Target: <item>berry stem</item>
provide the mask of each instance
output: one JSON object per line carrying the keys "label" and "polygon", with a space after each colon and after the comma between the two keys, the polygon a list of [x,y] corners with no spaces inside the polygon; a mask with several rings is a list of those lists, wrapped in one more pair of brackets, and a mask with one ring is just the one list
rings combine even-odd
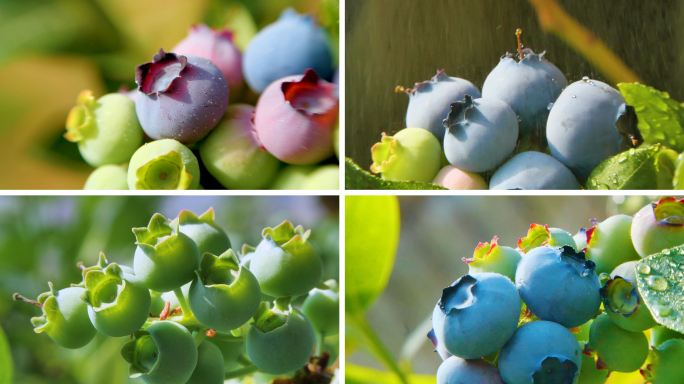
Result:
{"label": "berry stem", "polygon": [[277,308],[282,311],[290,311],[289,307],[291,302],[292,297],[291,296],[288,296],[284,297],[276,298],[275,302],[276,308]]}
{"label": "berry stem", "polygon": [[173,291],[176,296],[178,300],[183,313],[183,317],[192,315],[192,311],[191,311],[184,295],[180,287],[173,290]]}
{"label": "berry stem", "polygon": [[325,336],[323,332],[318,332],[316,335],[316,342],[315,353],[313,353],[317,356],[321,356],[323,352],[324,346],[324,342]]}
{"label": "berry stem", "polygon": [[206,332],[208,328],[202,327],[200,329],[194,332],[193,331],[193,335],[196,346],[198,346],[202,343],[206,336]]}
{"label": "berry stem", "polygon": [[227,380],[235,378],[239,378],[247,375],[251,373],[258,372],[259,370],[254,364],[250,364],[239,369],[227,372],[226,371],[225,379]]}
{"label": "berry stem", "polygon": [[253,364],[252,362],[247,356],[243,355],[239,355],[237,361],[240,364],[244,366],[249,366]]}
{"label": "berry stem", "polygon": [[18,301],[22,301],[36,306],[40,308],[43,308],[43,305],[37,301],[31,300],[23,296],[18,293],[14,293],[13,296],[13,300]]}
{"label": "berry stem", "polygon": [[515,34],[517,38],[518,48],[519,57],[521,61],[523,60],[522,49],[521,38],[522,30],[519,28],[517,28]]}

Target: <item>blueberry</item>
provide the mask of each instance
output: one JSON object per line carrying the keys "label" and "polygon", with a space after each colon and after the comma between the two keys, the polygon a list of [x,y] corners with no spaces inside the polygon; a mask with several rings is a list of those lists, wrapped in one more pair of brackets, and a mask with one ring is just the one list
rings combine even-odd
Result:
{"label": "blueberry", "polygon": [[337,86],[322,79],[312,70],[307,70],[305,74],[281,78],[269,85],[259,99],[255,109],[254,124],[259,139],[265,149],[278,159],[290,164],[304,165],[317,163],[333,154],[333,134],[339,111],[339,101],[335,93]]}
{"label": "blueberry", "polygon": [[505,103],[499,100],[482,98],[473,100],[470,95],[466,95],[462,101],[457,101],[451,104],[450,111],[443,122],[446,132],[444,139],[444,151],[450,164],[459,169],[470,172],[483,172],[493,169],[499,165],[512,153],[515,148],[518,135],[518,122],[514,111]]}
{"label": "blueberry", "polygon": [[651,203],[642,208],[634,217],[631,228],[631,238],[635,249],[640,256],[644,258],[663,250],[684,244],[684,200],[678,200],[672,197],[662,199],[656,203]]}
{"label": "blueberry", "polygon": [[621,214],[612,216],[600,223],[595,222],[594,226],[586,231],[587,243],[586,256],[596,264],[596,270],[597,274],[606,273],[610,273],[618,266],[626,262],[640,259],[639,255],[634,248],[630,236],[630,231],[633,220],[631,216]]}
{"label": "blueberry", "polygon": [[488,189],[488,185],[482,176],[476,173],[463,171],[450,165],[447,165],[439,171],[432,183],[442,186],[451,190],[484,190]]}
{"label": "blueberry", "polygon": [[540,225],[535,223],[530,225],[527,236],[518,240],[518,247],[523,253],[527,253],[533,249],[541,246],[560,247],[567,245],[577,250],[579,250],[573,237],[565,230],[557,228],[549,228],[548,225]]}
{"label": "blueberry", "polygon": [[654,357],[653,362],[646,367],[642,372],[646,381],[653,384],[680,384],[684,383],[684,365],[681,363],[684,358],[684,340],[670,340],[654,349]]}
{"label": "blueberry", "polygon": [[138,118],[145,133],[152,139],[174,139],[186,144],[194,143],[202,139],[218,124],[228,105],[229,92],[226,80],[220,70],[207,59],[194,56],[185,56],[166,52],[161,48],[151,62],[139,65],[136,69],[136,82],[139,87],[135,106]]}
{"label": "blueberry", "polygon": [[308,190],[339,190],[339,183],[340,173],[338,165],[331,164],[318,167],[307,176],[307,180],[301,185],[301,189]]}
{"label": "blueberry", "polygon": [[584,350],[584,352],[596,357],[596,362],[598,369],[607,369],[611,371],[624,372],[633,372],[640,368],[646,360],[649,350],[647,338],[643,332],[633,332],[625,330],[617,325],[605,314],[597,317],[592,323],[589,341]]}
{"label": "blueberry", "polygon": [[568,329],[557,323],[546,321],[536,321],[522,325],[501,350],[498,361],[499,372],[504,382],[510,384],[548,383],[561,384],[571,384],[575,383],[580,373],[582,359],[579,344],[573,335]]}
{"label": "blueberry", "polygon": [[208,252],[217,255],[221,255],[231,247],[230,241],[225,231],[215,223],[215,213],[212,207],[199,216],[188,210],[181,211],[178,217],[179,223],[179,231],[192,239],[197,246],[200,256]]}
{"label": "blueberry", "polygon": [[308,176],[314,172],[318,167],[311,165],[288,165],[280,171],[270,188],[276,190],[297,190],[302,188],[302,185],[308,181]]}
{"label": "blueberry", "polygon": [[489,187],[492,190],[578,190],[580,186],[575,177],[565,166],[552,157],[542,153],[530,151],[517,154],[501,166],[492,176]]}
{"label": "blueberry", "polygon": [[631,261],[622,264],[615,268],[610,275],[611,279],[606,282],[601,290],[605,311],[614,323],[624,329],[634,332],[642,332],[657,325],[648,308],[644,303],[637,288],[636,278],[635,261]]}
{"label": "blueberry", "polygon": [[520,298],[512,282],[505,276],[495,273],[479,273],[470,275],[465,275],[454,282],[451,286],[444,288],[442,296],[434,309],[432,319],[435,336],[439,344],[443,344],[448,352],[463,359],[477,359],[497,351],[508,341],[517,328],[521,307]]}
{"label": "blueberry", "polygon": [[570,245],[556,248],[540,247],[533,249],[526,254],[518,265],[515,277],[515,283],[521,297],[531,312],[543,320],[556,322],[568,328],[580,326],[595,316],[601,305],[600,286],[598,277],[594,271],[595,267],[593,262],[585,259],[583,252],[576,252]]}
{"label": "blueberry", "polygon": [[545,136],[544,131],[549,113],[548,105],[554,103],[568,83],[562,72],[550,62],[544,58],[545,52],[538,54],[529,49],[522,50],[523,57],[521,61],[518,54],[507,54],[502,56],[499,63],[486,78],[482,90],[482,97],[498,99],[509,105],[515,112],[519,119],[520,133],[523,142],[528,142],[534,148],[540,149],[544,147]]}
{"label": "blueberry", "polygon": [[461,100],[467,95],[477,98],[481,97],[480,91],[473,84],[466,80],[454,77],[449,77],[444,70],[439,70],[435,76],[430,80],[415,84],[414,88],[405,92],[409,95],[409,102],[406,117],[406,126],[426,129],[435,135],[441,143],[444,139],[444,129],[442,122],[449,113],[451,103]]}
{"label": "blueberry", "polygon": [[181,190],[199,188],[200,171],[197,159],[191,150],[176,140],[168,139],[162,139],[145,144],[136,151],[130,160],[127,177],[129,189],[134,190],[154,189]]}
{"label": "blueberry", "polygon": [[197,347],[197,364],[190,378],[185,384],[223,384],[225,380],[225,375],[224,358],[221,351],[218,346],[207,340],[205,340]]}
{"label": "blueberry", "polygon": [[244,81],[242,67],[242,55],[240,51],[233,42],[233,33],[227,29],[219,30],[214,30],[203,24],[198,24],[190,27],[189,33],[187,37],[176,45],[171,51],[177,54],[187,56],[196,56],[210,60],[221,72],[226,80],[230,91],[230,101],[237,100],[241,94],[244,85]]}
{"label": "blueberry", "polygon": [[672,339],[680,339],[684,340],[684,334],[669,329],[663,326],[658,325],[651,329],[651,345],[655,347],[659,346],[665,342]]}
{"label": "blueberry", "polygon": [[383,132],[381,142],[375,144],[371,149],[373,163],[370,168],[373,173],[381,173],[381,177],[386,180],[403,181],[431,182],[439,171],[441,164],[441,148],[438,140],[426,130],[418,128],[407,128],[400,131],[393,136],[388,136]]}
{"label": "blueberry", "polygon": [[490,243],[479,243],[475,250],[472,258],[463,258],[462,260],[468,264],[470,274],[488,272],[493,272],[501,274],[507,277],[514,282],[516,268],[521,259],[520,253],[512,248],[498,245],[498,238],[495,236]]}
{"label": "blueberry", "polygon": [[333,75],[332,60],[332,54],[327,42],[325,33],[313,20],[310,16],[300,16],[293,9],[288,9],[282,12],[279,20],[260,31],[251,41],[244,53],[243,60],[243,68],[245,79],[250,88],[258,93],[263,92],[269,84],[284,77],[303,73],[306,69],[314,69],[323,79],[328,79]]}
{"label": "blueberry", "polygon": [[[582,363],[579,377],[576,384],[604,384],[607,379],[607,375],[605,371],[599,369],[596,365],[595,359],[589,355],[585,354],[582,354]],[[583,350],[587,342],[581,342],[579,347]]]}
{"label": "blueberry", "polygon": [[127,177],[127,165],[103,165],[94,170],[89,176],[84,186],[84,190],[128,190]]}
{"label": "blueberry", "polygon": [[443,362],[440,366],[437,372],[437,384],[480,384],[484,383],[491,384],[503,384],[497,368],[488,362],[482,359],[474,360],[466,360],[453,356]]}
{"label": "blueberry", "polygon": [[606,159],[623,151],[640,145],[643,140],[636,126],[637,120],[635,110],[628,105],[620,93],[605,83],[585,78],[583,80],[573,83],[564,90],[553,105],[548,118],[546,132],[551,154],[568,168],[581,180],[586,180],[593,169]]}

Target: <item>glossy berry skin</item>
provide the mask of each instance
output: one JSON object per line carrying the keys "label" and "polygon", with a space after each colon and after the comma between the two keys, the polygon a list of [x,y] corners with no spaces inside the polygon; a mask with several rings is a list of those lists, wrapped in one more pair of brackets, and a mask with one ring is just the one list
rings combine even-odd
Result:
{"label": "glossy berry skin", "polygon": [[407,128],[400,131],[393,136],[382,135],[381,142],[375,144],[371,149],[373,163],[370,168],[373,173],[381,173],[382,179],[387,180],[402,181],[431,182],[440,170],[442,153],[439,141],[431,134],[424,129],[416,128]]}
{"label": "glossy berry skin", "polygon": [[562,72],[544,57],[546,53],[536,54],[528,48],[522,51],[523,59],[519,61],[519,53],[502,55],[499,63],[486,78],[482,90],[482,97],[498,99],[508,104],[519,118],[520,133],[523,141],[531,140],[532,148],[543,149],[544,133],[549,112],[548,105],[554,103],[568,83]]}
{"label": "glossy berry skin", "polygon": [[139,148],[130,160],[127,179],[129,189],[134,190],[164,189],[175,190],[198,189],[200,177],[199,165],[197,159],[191,150],[176,140],[166,139],[149,142]]}
{"label": "glossy berry skin", "polygon": [[303,76],[299,74],[278,79],[269,85],[260,97],[255,109],[254,124],[259,140],[267,151],[280,160],[289,164],[297,164],[301,165],[314,164],[333,155],[333,134],[339,111],[339,101],[334,89],[338,87],[322,79],[312,70],[306,70]]}
{"label": "glossy berry skin", "polygon": [[203,163],[209,172],[213,176],[225,187],[231,189],[259,189],[268,186],[276,176],[280,162],[264,148],[256,133],[256,129],[252,120],[254,113],[254,107],[244,104],[230,105],[224,117],[218,125],[201,144],[199,150]]}
{"label": "glossy berry skin", "polygon": [[306,69],[314,69],[323,79],[328,79],[333,75],[332,60],[332,54],[326,40],[325,32],[314,22],[310,16],[298,15],[292,8],[283,11],[278,21],[261,30],[251,41],[244,53],[243,60],[243,69],[246,82],[253,91],[261,93],[272,83],[284,77],[303,73]]}
{"label": "glossy berry skin", "polygon": [[488,355],[500,349],[510,338],[517,328],[520,312],[520,298],[512,282],[504,276],[494,273],[480,273],[461,277],[449,287],[445,288],[441,298],[435,307],[432,317],[433,327],[438,344],[442,344],[449,353],[464,359],[477,359]]}
{"label": "glossy berry skin", "polygon": [[[339,334],[339,294],[334,287],[329,289],[324,289],[316,288],[312,289],[302,305],[302,311],[312,324],[316,332],[322,334],[326,337]],[[333,280],[332,282],[336,287],[336,284]]]}
{"label": "glossy berry skin", "polygon": [[242,55],[240,51],[233,42],[233,33],[227,29],[217,30],[213,30],[203,23],[191,26],[187,37],[176,45],[171,51],[180,55],[201,57],[209,60],[220,70],[227,82],[230,93],[230,101],[236,100],[242,93],[244,82],[242,67]]}
{"label": "glossy berry skin", "polygon": [[684,358],[684,340],[678,340],[674,339],[666,342],[654,349],[654,359],[652,363],[648,365],[645,370],[641,370],[646,381],[653,384],[684,384],[684,367],[681,363]]}
{"label": "glossy berry skin", "polygon": [[179,223],[179,231],[192,239],[197,246],[200,255],[204,255],[204,253],[211,253],[218,256],[228,250],[231,246],[228,236],[224,230],[215,223],[215,213],[212,207],[199,216],[188,210],[181,211],[178,217]]}
{"label": "glossy berry skin", "polygon": [[450,165],[447,165],[439,171],[432,183],[435,184],[440,185],[451,190],[488,190],[488,185],[482,176],[476,173],[463,171]]}
{"label": "glossy berry skin", "polygon": [[502,163],[515,150],[518,134],[518,122],[514,111],[505,103],[499,100],[482,98],[474,99],[467,94],[462,101],[457,101],[451,104],[450,111],[443,122],[446,132],[444,139],[444,150],[446,157],[450,164],[459,169],[470,172],[483,172],[493,169]]}
{"label": "glossy berry skin", "polygon": [[78,95],[77,104],[69,113],[66,123],[67,131],[64,136],[69,141],[78,143],[79,151],[85,161],[93,167],[97,167],[108,164],[121,164],[127,162],[143,141],[143,132],[135,112],[135,104],[123,94],[115,93],[105,95],[96,100],[91,90],[84,90]]}
{"label": "glossy berry skin", "polygon": [[495,236],[490,243],[479,243],[475,250],[472,258],[463,258],[462,260],[469,265],[469,274],[492,272],[504,275],[514,282],[516,268],[521,259],[520,253],[512,248],[498,245],[498,238]]}
{"label": "glossy berry skin", "polygon": [[56,343],[64,348],[75,349],[85,346],[92,340],[97,332],[88,318],[87,306],[79,297],[86,289],[79,287],[71,287],[57,291],[50,282],[50,291],[42,294],[38,298],[38,302],[43,305],[43,315],[39,317],[33,317],[31,321],[36,333],[45,333]]}
{"label": "glossy berry skin", "polygon": [[79,296],[88,306],[88,314],[92,323],[99,332],[111,337],[120,337],[130,335],[140,329],[148,318],[151,307],[151,298],[150,291],[140,279],[133,275],[125,273],[116,263],[112,263],[103,270],[93,270],[86,273],[85,280],[86,291]]}
{"label": "glossy berry skin", "polygon": [[572,172],[562,164],[554,158],[543,153],[531,151],[517,154],[502,165],[493,175],[490,181],[489,190],[579,190],[580,186]]}
{"label": "glossy berry skin", "polygon": [[651,203],[642,208],[634,217],[631,228],[631,236],[634,247],[638,254],[643,258],[662,251],[663,250],[684,244],[684,200],[678,200],[671,197],[662,199],[656,203]]}
{"label": "glossy berry skin", "polygon": [[149,289],[159,292],[166,292],[171,291],[193,280],[195,276],[195,270],[199,269],[200,257],[196,243],[189,237],[178,231],[178,219],[170,223],[161,215],[157,213],[151,219],[148,227],[133,229],[136,239],[137,246],[134,257],[134,268],[136,277],[140,278]]}
{"label": "glossy berry skin", "polygon": [[565,230],[557,228],[549,228],[548,225],[540,225],[535,223],[530,225],[527,236],[518,240],[518,247],[522,253],[526,253],[537,247],[543,246],[556,247],[569,246],[577,250],[579,250],[573,237]]}
{"label": "glossy berry skin", "polygon": [[275,297],[298,296],[306,294],[320,282],[322,273],[322,263],[316,251],[311,244],[307,241],[311,230],[306,231],[300,226],[295,228],[288,220],[273,228],[267,228],[263,230],[262,235],[263,239],[257,247],[250,262],[250,269],[259,282],[262,293]]}
{"label": "glossy berry skin", "polygon": [[162,48],[154,57],[152,62],[139,65],[136,69],[136,82],[139,87],[135,105],[138,118],[145,133],[152,139],[174,139],[185,144],[192,144],[202,139],[218,124],[228,105],[229,92],[226,80],[220,70],[210,61],[204,58],[167,53]]}
{"label": "glossy berry skin", "polygon": [[286,313],[287,318],[284,324],[272,330],[267,331],[260,329],[261,324],[258,320],[250,326],[246,341],[246,347],[249,358],[261,371],[274,375],[281,375],[301,368],[306,364],[312,353],[315,342],[315,336],[313,327],[307,318],[298,310],[293,309]]}
{"label": "glossy berry skin", "polygon": [[441,143],[444,139],[444,127],[442,123],[451,110],[450,105],[454,102],[462,100],[467,95],[476,99],[481,97],[480,91],[473,84],[466,80],[454,77],[449,77],[444,70],[439,70],[435,76],[429,81],[425,81],[420,83],[416,83],[413,89],[406,92],[409,96],[409,102],[406,117],[406,126],[426,129],[434,135]]}
{"label": "glossy berry skin", "polygon": [[632,372],[638,370],[646,360],[648,353],[648,341],[644,333],[640,332],[630,332],[620,327],[610,320],[608,316],[604,314],[597,317],[592,323],[589,341],[583,353],[589,353],[596,358],[597,368],[620,372]]}
{"label": "glossy berry skin", "polygon": [[657,325],[648,307],[645,305],[637,288],[637,283],[635,265],[636,261],[633,261],[622,264],[614,269],[610,275],[612,279],[605,283],[601,291],[604,303],[604,308],[606,313],[615,324],[626,330],[634,332],[642,332]]}
{"label": "glossy berry skin", "polygon": [[496,367],[483,359],[473,360],[465,360],[455,356],[450,357],[441,364],[437,372],[437,384],[479,384],[483,383],[494,384],[504,384]]}
{"label": "glossy berry skin", "polygon": [[584,253],[575,251],[570,245],[556,248],[548,247],[541,247],[535,248],[525,254],[518,266],[515,278],[516,285],[521,297],[530,311],[543,320],[556,322],[568,328],[580,326],[595,316],[601,305],[600,287],[598,277],[594,271],[595,267],[593,262],[584,258]]}
{"label": "glossy berry skin", "polygon": [[580,373],[582,359],[579,344],[571,332],[566,328],[554,322],[544,321],[534,321],[521,326],[501,350],[498,361],[499,372],[504,382],[508,384],[553,383],[571,384],[575,383]]}
{"label": "glossy berry skin", "polygon": [[[638,146],[643,140],[636,127],[637,118],[633,108],[627,105],[622,95],[607,84],[593,80],[585,79],[569,85],[561,94],[553,105],[548,118],[546,131],[549,147],[552,155],[571,170],[581,180],[586,180],[593,169],[606,159],[628,149]],[[624,116],[623,120],[617,120]]]}
{"label": "glossy berry skin", "polygon": [[586,256],[596,264],[596,270],[597,274],[606,273],[610,273],[619,265],[629,261],[639,260],[640,258],[633,245],[630,237],[630,233],[633,220],[631,216],[621,214],[612,216],[600,223],[595,223],[594,227],[586,230],[587,242]]}
{"label": "glossy berry skin", "polygon": [[94,170],[87,179],[83,190],[128,190],[127,177],[127,165],[103,165]]}
{"label": "glossy berry skin", "polygon": [[301,185],[301,189],[306,190],[339,190],[339,184],[340,170],[338,165],[331,164],[318,167],[308,175],[306,181]]}
{"label": "glossy berry skin", "polygon": [[125,361],[129,363],[129,377],[134,378],[142,378],[147,384],[185,384],[193,374],[198,361],[198,351],[191,333],[184,327],[177,323],[169,321],[159,321],[134,334],[134,339],[124,344],[121,350],[121,354]]}
{"label": "glossy berry skin", "polygon": [[221,351],[218,346],[217,346],[206,339],[197,347],[197,364],[192,375],[186,384],[223,384],[225,380],[225,374],[224,359]]}
{"label": "glossy berry skin", "polygon": [[188,299],[191,310],[199,322],[206,327],[219,331],[229,331],[237,328],[246,323],[256,311],[261,301],[261,293],[258,281],[248,269],[241,266],[233,251],[229,249],[219,257],[206,252],[202,257],[199,270],[196,271],[197,276],[193,281],[190,287]]}

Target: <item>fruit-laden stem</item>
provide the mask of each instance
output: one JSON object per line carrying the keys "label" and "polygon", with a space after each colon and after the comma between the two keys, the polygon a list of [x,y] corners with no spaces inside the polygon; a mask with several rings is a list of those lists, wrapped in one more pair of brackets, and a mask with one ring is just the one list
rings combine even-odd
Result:
{"label": "fruit-laden stem", "polygon": [[40,308],[43,308],[43,305],[37,301],[31,300],[23,296],[18,293],[14,293],[13,296],[13,300],[18,301],[22,301],[36,306]]}
{"label": "fruit-laden stem", "polygon": [[180,287],[173,290],[173,291],[177,298],[183,313],[183,317],[191,316],[192,312]]}
{"label": "fruit-laden stem", "polygon": [[315,356],[321,356],[323,352],[324,346],[324,340],[325,336],[323,332],[318,332],[316,335],[316,339]]}
{"label": "fruit-laden stem", "polygon": [[244,366],[248,366],[253,364],[250,359],[246,356],[241,354],[241,355],[238,356],[237,362],[242,365]]}
{"label": "fruit-laden stem", "polygon": [[200,327],[197,331],[193,332],[193,335],[196,346],[199,347],[199,346],[205,338],[207,329],[206,327]]}
{"label": "fruit-laden stem", "polygon": [[227,380],[235,378],[239,378],[247,375],[251,373],[258,372],[259,370],[254,364],[250,364],[239,369],[227,372],[226,371],[225,379]]}

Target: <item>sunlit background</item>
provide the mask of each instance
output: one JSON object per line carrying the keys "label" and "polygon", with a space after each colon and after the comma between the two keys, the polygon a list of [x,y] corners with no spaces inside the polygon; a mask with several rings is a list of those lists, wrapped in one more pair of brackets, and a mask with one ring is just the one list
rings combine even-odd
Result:
{"label": "sunlit background", "polygon": [[310,240],[322,258],[324,267],[323,280],[339,277],[339,232],[338,197],[269,197],[194,196],[190,197],[0,197],[0,324],[8,338],[14,363],[14,382],[25,384],[51,383],[70,384],[98,384],[143,383],[140,379],[128,380],[128,365],[121,357],[119,351],[126,338],[109,338],[99,334],[91,343],[82,349],[70,350],[58,346],[44,334],[35,334],[29,318],[41,315],[40,309],[24,303],[11,300],[14,291],[33,299],[39,294],[48,290],[47,282],[51,281],[58,290],[81,281],[81,270],[75,265],[80,260],[86,265],[95,265],[100,251],[104,252],[109,261],[131,266],[135,249],[132,227],[146,227],[153,214],[158,212],[168,218],[175,218],[181,210],[188,209],[199,215],[212,206],[215,211],[217,224],[227,231],[233,249],[240,249],[245,242],[254,246],[260,241],[262,228],[275,226],[286,220],[312,230]]}
{"label": "sunlit background", "polygon": [[[602,221],[611,216],[619,213],[632,215],[656,197],[640,196],[588,196],[584,197],[568,196],[503,196],[481,197],[460,196],[456,197],[399,197],[401,216],[401,234],[393,270],[386,289],[366,314],[367,319],[395,358],[405,358],[407,339],[414,333],[423,343],[418,352],[409,359],[413,373],[435,375],[442,361],[425,335],[432,327],[429,319],[444,287],[448,286],[468,271],[466,263],[462,261],[463,257],[472,257],[475,248],[479,242],[490,242],[494,236],[498,236],[500,245],[516,248],[518,239],[525,236],[531,223],[547,224],[551,227],[561,228],[575,235],[580,228],[592,227],[591,219]],[[346,359],[348,363],[385,370],[374,358],[363,352],[363,347]],[[641,374],[630,374],[611,373],[609,384],[642,384]]]}
{"label": "sunlit background", "polygon": [[[275,21],[284,9],[292,7],[300,13],[317,13],[321,0],[43,0],[39,1],[3,0],[0,4],[0,140],[3,144],[3,176],[0,180],[0,189],[82,189],[87,177],[92,170],[81,158],[76,145],[63,138],[66,117],[81,90],[90,89],[98,97],[117,90],[123,85],[134,90],[135,67],[150,60],[161,46],[169,50],[186,36],[191,25],[203,22],[214,28],[227,27],[235,31],[235,43],[242,51],[257,30]],[[329,43],[338,44],[336,35]]]}

